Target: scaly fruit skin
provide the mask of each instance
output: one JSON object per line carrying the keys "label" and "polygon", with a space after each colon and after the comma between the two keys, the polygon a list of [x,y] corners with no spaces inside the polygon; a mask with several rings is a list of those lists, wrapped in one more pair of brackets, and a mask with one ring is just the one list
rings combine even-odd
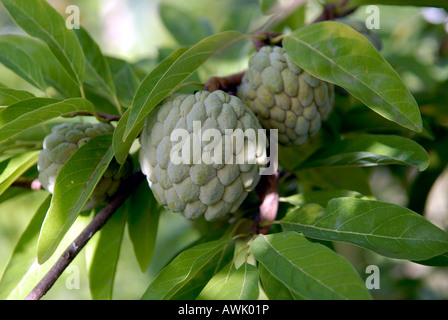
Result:
{"label": "scaly fruit skin", "polygon": [[[104,123],[98,123],[94,124],[86,123],[63,123],[52,128],[52,132],[46,136],[43,142],[43,149],[40,153],[38,159],[38,169],[39,173],[38,178],[43,187],[53,194],[56,178],[61,168],[72,155],[79,148],[93,137],[111,132],[115,129],[112,125]],[[118,189],[121,182],[130,175],[132,168],[132,164],[129,158],[122,167],[113,159],[95,188],[89,199],[83,208],[83,211],[92,209],[102,204],[114,194]]]}
{"label": "scaly fruit skin", "polygon": [[[232,153],[232,159],[223,157],[228,144],[223,143],[226,129],[240,129],[244,132],[248,129],[254,129],[257,134],[259,129],[265,133],[252,111],[237,98],[219,90],[214,92],[200,91],[194,94],[176,94],[170,97],[161,104],[158,109],[148,116],[140,139],[141,147],[139,157],[142,172],[146,175],[150,187],[159,203],[169,210],[179,213],[188,219],[194,219],[204,216],[206,220],[211,221],[226,217],[230,212],[235,212],[245,199],[249,191],[254,189],[260,178],[259,168],[266,162],[266,149],[257,148],[252,154],[255,162],[237,161],[235,157],[244,153],[245,147]],[[209,144],[202,139],[196,153],[200,160],[195,162],[190,160],[180,163],[173,161],[170,155],[173,151],[173,147],[187,141],[194,143],[194,125],[201,128],[201,134],[205,134],[206,129],[214,129],[219,137],[220,144],[213,145],[214,140]],[[216,146],[222,147],[222,159],[217,161],[205,161],[210,155],[211,150]],[[188,139],[183,140],[171,139],[171,132],[181,132],[181,128]]]}
{"label": "scaly fruit skin", "polygon": [[250,107],[257,116],[265,129],[277,129],[279,143],[283,145],[302,145],[318,132],[321,127],[321,122],[327,119],[334,106],[334,85],[320,80],[307,73],[291,60],[284,48],[276,46],[263,46],[249,61],[249,67],[243,77],[237,93],[241,100]]}

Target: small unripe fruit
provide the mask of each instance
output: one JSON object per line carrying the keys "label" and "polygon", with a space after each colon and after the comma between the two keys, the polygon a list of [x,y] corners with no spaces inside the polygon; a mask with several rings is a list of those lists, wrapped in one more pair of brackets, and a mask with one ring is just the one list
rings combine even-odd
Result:
{"label": "small unripe fruit", "polygon": [[[111,132],[115,129],[112,125],[104,123],[98,123],[94,124],[86,123],[63,123],[52,128],[52,132],[46,136],[43,142],[43,149],[40,153],[38,159],[38,169],[39,173],[38,178],[43,188],[53,193],[57,176],[61,168],[74,153],[79,148],[86,143],[93,137]],[[121,166],[113,159],[95,188],[82,210],[84,211],[92,209],[102,204],[116,193],[119,187],[121,182],[130,175],[132,168],[132,164],[129,157],[128,160]]]}
{"label": "small unripe fruit", "polygon": [[237,93],[243,102],[249,106],[259,119],[265,129],[277,129],[279,143],[286,145],[302,145],[318,132],[321,127],[321,122],[327,119],[334,106],[334,85],[320,80],[310,75],[293,62],[283,47],[273,46],[263,46],[249,61],[249,66],[243,77]]}

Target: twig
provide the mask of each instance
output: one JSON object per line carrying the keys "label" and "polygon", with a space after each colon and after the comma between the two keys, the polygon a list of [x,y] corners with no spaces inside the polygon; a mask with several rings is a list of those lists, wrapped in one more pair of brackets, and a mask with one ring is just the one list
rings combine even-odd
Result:
{"label": "twig", "polygon": [[244,77],[244,72],[239,73],[235,74],[225,77],[211,77],[206,83],[203,88],[204,90],[212,92],[217,90],[221,90],[227,92],[228,94],[235,95],[237,91],[237,89],[241,82],[243,75]]}
{"label": "twig", "polygon": [[101,210],[75,240],[65,251],[49,271],[29,294],[26,298],[26,300],[38,300],[49,290],[61,275],[66,268],[74,259],[95,233],[101,229],[115,212],[124,202],[128,197],[139,185],[144,179],[144,175],[139,170],[123,183],[117,193],[112,198],[108,204]]}
{"label": "twig", "polygon": [[282,42],[277,40],[283,35],[281,33],[275,32],[274,32],[259,31],[255,33],[255,36],[252,41],[256,51],[258,51],[264,46],[274,44],[278,46],[282,46]]}
{"label": "twig", "polygon": [[79,116],[94,116],[100,121],[105,121],[109,122],[114,121],[119,121],[121,117],[121,116],[112,115],[99,112],[91,113],[93,112],[85,111],[79,111],[75,112],[64,115],[64,117],[70,117],[68,118]]}
{"label": "twig", "polygon": [[[279,173],[272,175],[262,175],[259,183],[256,188],[256,192],[260,201],[259,214],[258,218],[256,222],[258,226],[260,223],[274,221],[277,215],[279,202],[279,198],[278,185]],[[269,225],[263,226],[257,231],[260,234],[266,234],[270,228],[270,223]]]}
{"label": "twig", "polygon": [[13,182],[12,186],[17,187],[34,190],[43,190],[43,189],[42,185],[38,179],[20,178]]}
{"label": "twig", "polygon": [[333,20],[335,19],[344,17],[354,12],[357,8],[358,7],[350,8],[346,8],[349,4],[350,0],[344,0],[339,4],[327,3],[325,6],[323,11],[321,15],[312,22],[315,23],[328,20]]}

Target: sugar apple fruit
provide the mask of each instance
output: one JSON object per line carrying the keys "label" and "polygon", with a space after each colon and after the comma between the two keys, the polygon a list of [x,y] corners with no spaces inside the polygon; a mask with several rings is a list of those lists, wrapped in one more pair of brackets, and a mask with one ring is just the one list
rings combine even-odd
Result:
{"label": "sugar apple fruit", "polygon": [[321,127],[321,122],[327,119],[334,106],[334,85],[320,80],[307,73],[291,60],[284,48],[277,46],[263,46],[249,61],[249,66],[243,77],[237,93],[238,97],[254,111],[263,126],[267,129],[278,129],[278,142],[283,145],[302,145],[318,132]]}
{"label": "sugar apple fruit", "polygon": [[[44,138],[43,145],[43,149],[39,154],[37,167],[39,172],[38,178],[43,188],[53,193],[57,175],[64,164],[74,153],[79,148],[93,137],[114,131],[114,128],[111,124],[105,123],[98,123],[94,124],[88,123],[78,123],[64,123],[53,127],[51,133]],[[102,204],[114,194],[118,189],[121,182],[131,174],[132,164],[129,158],[122,167],[114,160],[111,162],[86,203],[82,210],[84,211],[92,209]]]}
{"label": "sugar apple fruit", "polygon": [[[178,213],[191,220],[203,217],[208,221],[218,220],[237,210],[250,191],[254,189],[260,178],[259,170],[266,162],[266,143],[254,143],[253,137],[245,137],[242,144],[235,143],[236,147],[232,148],[226,139],[238,132],[252,131],[256,133],[259,142],[266,138],[265,133],[255,115],[239,98],[218,90],[213,92],[201,91],[191,94],[178,93],[168,98],[153,112],[147,118],[140,139],[141,146],[139,157],[141,168],[157,201],[167,209]],[[204,136],[208,133],[215,133],[214,139],[208,139]],[[174,138],[173,134],[182,133],[184,139]],[[175,160],[174,155],[185,157],[183,161]],[[195,136],[199,142],[194,146]],[[253,150],[250,145],[256,146]],[[186,149],[179,151],[181,147]]]}

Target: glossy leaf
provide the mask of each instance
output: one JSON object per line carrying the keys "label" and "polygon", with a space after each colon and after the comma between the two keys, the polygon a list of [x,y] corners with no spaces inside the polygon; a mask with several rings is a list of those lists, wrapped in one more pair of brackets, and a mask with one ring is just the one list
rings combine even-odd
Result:
{"label": "glossy leaf", "polygon": [[30,168],[36,164],[38,159],[39,151],[31,151],[29,152],[24,152],[14,157],[5,160],[0,163],[0,195],[4,193],[13,183],[19,177]]}
{"label": "glossy leaf", "polygon": [[[124,135],[132,110],[131,106],[123,115],[117,125],[114,135],[114,151],[118,162],[122,163],[125,159],[134,141],[138,134],[136,131],[130,138],[126,139]],[[141,83],[135,96],[139,95],[143,95],[147,92],[151,92],[156,84],[163,76],[163,75],[170,67],[187,49],[183,48],[178,50],[173,53],[159,64],[154,69]]]}
{"label": "glossy leaf", "polygon": [[114,282],[117,269],[126,221],[127,212],[124,206],[121,206],[107,222],[105,226],[100,230],[98,236],[99,238],[96,244],[94,252],[90,262],[89,275],[89,285],[92,299],[97,300],[112,300],[113,296]]}
{"label": "glossy leaf", "polygon": [[290,196],[280,199],[280,201],[286,202],[293,205],[298,206],[303,206],[307,204],[317,204],[325,208],[329,201],[334,198],[345,197],[350,197],[361,198],[364,196],[360,193],[355,191],[345,190],[319,190],[315,191],[306,192]]}
{"label": "glossy leaf", "polygon": [[218,271],[231,260],[233,254],[234,243],[227,239],[224,239],[203,243],[183,251],[161,271],[149,286],[142,297],[145,300],[160,300],[195,299],[208,282],[213,276]]}
{"label": "glossy leaf", "polygon": [[34,127],[47,121],[62,116],[81,111],[94,113],[94,107],[92,103],[87,100],[80,98],[74,98],[61,101],[60,99],[40,98],[32,98],[9,106],[0,113],[0,141],[12,138],[27,129]]}
{"label": "glossy leaf", "polygon": [[38,63],[35,60],[33,56],[32,56],[21,48],[16,46],[13,42],[9,41],[10,37],[6,36],[0,36],[0,47],[2,48],[0,52],[0,62],[13,71],[25,80],[34,86],[42,91],[45,91],[45,84],[43,75]]}
{"label": "glossy leaf", "polygon": [[230,263],[212,278],[201,292],[197,299],[200,300],[256,300],[259,294],[258,281],[258,272],[256,267],[249,263],[245,262],[236,269],[234,264]]}
{"label": "glossy leaf", "polygon": [[51,257],[58,246],[62,238],[76,219],[90,196],[96,185],[104,173],[113,157],[113,153],[111,145],[112,138],[112,134],[105,134],[92,138],[85,144],[77,150],[61,168],[56,179],[52,201],[41,230],[38,245],[38,260],[41,264]]}
{"label": "glossy leaf", "polygon": [[286,286],[272,275],[262,264],[258,264],[258,268],[261,282],[263,286],[264,291],[267,297],[271,300],[303,300],[303,297],[293,292]]}
{"label": "glossy leaf", "polygon": [[0,106],[8,106],[17,102],[35,97],[33,94],[26,91],[7,88],[0,88]]}
{"label": "glossy leaf", "polygon": [[268,235],[260,235],[251,243],[251,249],[257,261],[274,277],[291,291],[294,295],[298,295],[306,299],[339,300],[353,299],[358,300],[371,298],[361,278],[347,260],[328,248],[318,243],[309,242],[303,235],[295,232],[282,232]]}
{"label": "glossy leaf", "polygon": [[184,46],[192,45],[204,38],[211,35],[213,31],[210,26],[206,24],[207,20],[198,16],[194,16],[193,14],[186,14],[184,10],[181,9],[177,6],[166,2],[162,2],[159,7],[160,17],[165,27],[169,30],[171,34],[176,40],[179,45]]}
{"label": "glossy leaf", "polygon": [[97,88],[112,96],[115,96],[115,89],[111,72],[107,60],[103,55],[99,46],[84,28],[75,29],[75,33],[80,43],[85,56],[86,69],[85,70],[85,81],[93,85]]}
{"label": "glossy leaf", "polygon": [[129,211],[128,218],[128,233],[133,246],[134,252],[142,272],[146,270],[152,259],[156,243],[159,217],[161,212],[161,208],[158,204],[149,188],[147,181],[143,181],[134,193],[130,197],[128,204]]}
{"label": "glossy leaf", "polygon": [[0,0],[4,5],[15,22],[26,32],[32,36],[40,39],[45,42],[58,60],[72,78],[81,86],[84,73],[85,65],[85,58],[80,44],[74,32],[66,27],[65,21],[61,15],[49,4],[44,0],[35,0],[31,1],[25,0]]}
{"label": "glossy leaf", "polygon": [[114,85],[116,89],[116,94],[119,101],[124,107],[129,107],[136,92],[140,81],[138,77],[131,64],[123,60],[117,58],[107,57],[106,58],[110,68],[113,75],[113,79]]}
{"label": "glossy leaf", "polygon": [[[117,128],[114,144],[123,144],[123,150],[131,147],[131,142],[136,138],[143,127],[146,118],[153,109],[168,95],[176,90],[178,86],[194,72],[208,59],[233,43],[244,38],[244,35],[236,31],[226,31],[206,38],[201,41],[187,50],[183,49],[179,49],[159,64],[141,83],[137,91],[128,115],[126,119],[121,119]],[[125,152],[115,152],[119,162],[124,161]]]}
{"label": "glossy leaf", "polygon": [[429,164],[429,157],[425,149],[417,143],[407,138],[393,135],[362,135],[351,138],[348,138],[332,144],[330,147],[322,149],[295,168],[300,169],[318,167],[345,166],[366,166],[390,164],[411,165],[416,167],[421,171],[425,170]]}
{"label": "glossy leaf", "polygon": [[[49,201],[41,205],[30,223],[21,237],[8,264],[8,271],[6,271],[0,283],[4,281],[6,286],[0,291],[0,297],[11,300],[23,300],[56,263],[61,255],[68,246],[72,244],[73,239],[85,228],[90,221],[89,217],[83,216],[79,217],[66,237],[62,240],[60,248],[56,251],[52,258],[42,265],[38,263],[36,256],[37,250],[37,242],[41,225],[47,211],[50,200],[47,193],[41,191],[43,197],[43,201]],[[79,268],[78,257],[72,261],[68,268]],[[51,291],[46,294],[47,299],[52,295]],[[69,269],[65,270],[69,273]],[[4,293],[3,289],[7,290]]]}
{"label": "glossy leaf", "polygon": [[285,37],[283,44],[292,60],[309,73],[321,79],[342,87],[373,110],[388,119],[416,132],[422,132],[422,120],[418,106],[412,95],[403,83],[398,74],[366,38],[351,28],[341,23],[330,21],[326,21],[302,27]]}
{"label": "glossy leaf", "polygon": [[40,229],[51,200],[51,197],[48,195],[36,211],[33,217],[19,239],[9,260],[0,280],[0,299],[4,300],[9,298],[16,291],[21,290],[21,281],[27,274],[32,267],[36,260],[36,245]]}
{"label": "glossy leaf", "polygon": [[48,85],[53,87],[65,97],[70,98],[80,96],[79,85],[72,79],[53,54],[46,44],[39,40],[28,36],[12,34],[3,35],[2,38],[13,46],[22,51],[27,52],[28,55],[32,57],[41,70],[45,81]]}
{"label": "glossy leaf", "polygon": [[304,233],[308,237],[325,240],[342,241],[352,243],[375,252],[381,255],[393,258],[413,260],[426,260],[444,253],[448,251],[448,233],[440,229],[420,215],[404,207],[389,203],[352,198],[335,198],[329,202],[325,209],[317,205],[309,205],[292,211],[279,222],[285,230],[291,230]]}

